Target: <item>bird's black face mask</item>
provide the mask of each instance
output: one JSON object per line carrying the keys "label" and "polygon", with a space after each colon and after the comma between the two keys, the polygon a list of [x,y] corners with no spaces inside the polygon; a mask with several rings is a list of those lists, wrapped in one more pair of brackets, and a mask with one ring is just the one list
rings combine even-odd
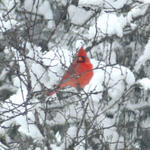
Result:
{"label": "bird's black face mask", "polygon": [[77,63],[84,63],[86,58],[83,56],[78,56],[77,61]]}

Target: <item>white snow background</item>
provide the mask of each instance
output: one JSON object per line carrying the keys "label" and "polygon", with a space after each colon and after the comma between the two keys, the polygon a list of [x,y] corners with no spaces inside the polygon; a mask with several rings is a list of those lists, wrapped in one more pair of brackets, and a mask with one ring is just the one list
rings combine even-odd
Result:
{"label": "white snow background", "polygon": [[[121,66],[118,64],[113,66],[109,66],[104,62],[99,62],[95,59],[91,59],[94,68],[95,68],[93,77],[89,84],[83,89],[87,92],[96,91],[102,91],[98,95],[92,94],[91,97],[91,102],[89,107],[89,116],[94,116],[94,112],[96,113],[99,108],[99,100],[102,96],[102,92],[106,89],[104,89],[104,84],[109,87],[108,94],[111,99],[111,105],[120,99],[124,91],[130,88],[135,82],[135,78],[133,73],[127,67]],[[45,70],[42,65],[38,64],[34,61],[28,60],[27,64],[30,70],[32,85],[34,91],[38,91],[42,90],[41,85],[37,82],[37,78],[40,79],[40,82],[50,89],[53,89],[53,86],[58,83],[62,76],[65,71],[61,64],[64,63],[68,68],[72,60],[72,56],[76,54],[78,46],[71,51],[67,48],[62,46],[62,47],[55,48],[44,54],[41,52],[41,48],[31,44],[32,43],[27,43],[26,47],[29,49],[28,57],[34,58],[34,59],[39,61],[39,57],[45,66],[52,66],[49,70]],[[122,37],[124,33],[124,28],[127,24],[133,27],[133,29],[137,27],[132,22],[132,17],[137,17],[142,14],[145,10],[146,4],[141,7],[132,9],[127,16],[119,16],[115,13],[106,13],[105,10],[101,12],[97,20],[98,35],[101,39],[107,35],[110,36],[115,35],[119,37]],[[102,0],[79,0],[79,7],[71,6],[67,9],[72,23],[76,24],[81,25],[92,15],[92,11],[86,11],[80,6],[88,6],[96,9],[96,5],[103,5],[107,8],[110,8],[110,6]],[[30,125],[28,123],[25,114],[14,118],[13,120],[9,120],[2,125],[9,126],[13,122],[20,125],[19,131],[23,133],[36,139],[43,139],[42,135],[34,124]],[[10,97],[9,101],[10,101],[17,105],[24,103],[27,97],[27,90],[25,86],[20,81],[16,76],[13,81],[15,85],[18,89],[16,94]],[[34,8],[31,8],[31,0],[25,0],[24,8],[29,11],[32,9],[36,12],[43,14],[46,19],[53,19],[53,15],[50,7],[47,0],[43,2],[40,0],[40,7],[36,11],[36,4]],[[105,138],[109,141],[114,142],[118,140],[123,140],[118,136],[115,128],[105,130],[104,134]],[[94,123],[98,123],[102,122],[104,128],[112,125],[116,121],[112,119],[104,119],[103,114],[100,114],[105,110],[101,109],[99,112],[100,115]],[[137,62],[136,69],[138,69],[148,58],[150,54],[149,52],[150,42],[146,45],[144,53]],[[92,40],[96,33],[95,25],[90,25],[88,34],[83,35]],[[111,0],[110,3],[113,7],[118,8],[122,7],[126,4],[127,0],[123,0],[121,3],[119,0],[115,1]],[[40,105],[35,105],[35,107],[31,108],[28,106],[31,111],[27,115],[30,119],[33,123],[35,119],[33,114],[35,108],[39,110]],[[149,84],[150,80],[148,79],[142,79],[138,81],[146,90],[150,88]],[[76,127],[72,126],[67,132],[70,137],[75,137]],[[1,25],[3,30],[7,30],[10,29],[10,22],[6,21]],[[60,146],[52,145],[51,144],[52,150],[64,150],[64,142]],[[24,63],[20,60],[19,67],[22,74],[26,72]],[[75,116],[77,115],[71,105],[67,113],[71,116]],[[58,116],[54,119],[60,122],[60,124],[65,121],[62,116]],[[25,108],[20,106],[18,109],[21,112],[25,112]],[[4,108],[11,108],[12,106],[8,104],[5,104]],[[7,116],[13,116],[16,115],[8,111]],[[11,25],[18,25],[12,18]],[[14,54],[17,59],[18,53],[14,48]],[[48,23],[48,27],[54,26],[53,22]],[[82,150],[83,148],[82,143],[79,147],[75,148]],[[9,53],[9,51],[6,47],[5,54]],[[76,16],[82,14],[80,19]],[[113,143],[111,149],[115,150]],[[36,102],[36,98],[31,100]],[[78,115],[79,119],[83,115]],[[42,111],[41,113],[41,119],[43,116]],[[94,111],[90,111],[91,107]],[[112,139],[108,138],[112,135]],[[36,51],[33,51],[33,46]],[[53,95],[54,98],[57,95]],[[112,112],[115,108],[112,108]],[[80,113],[83,114],[82,110]],[[10,3],[7,1],[8,5]],[[86,44],[84,46],[86,49]],[[88,54],[89,58],[91,56]],[[97,51],[100,49],[96,49]]]}

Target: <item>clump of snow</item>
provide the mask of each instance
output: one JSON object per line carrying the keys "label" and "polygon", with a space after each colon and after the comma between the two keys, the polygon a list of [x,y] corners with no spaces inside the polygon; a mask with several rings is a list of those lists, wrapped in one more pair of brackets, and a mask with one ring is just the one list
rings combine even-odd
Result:
{"label": "clump of snow", "polygon": [[[41,49],[41,47],[39,47],[27,42],[26,45],[26,49],[29,50],[26,55],[27,56],[26,61],[26,66],[24,61],[18,61],[19,67],[20,69],[20,73],[24,74],[28,73],[26,71],[27,68],[25,67],[28,67],[29,72],[31,80],[31,83],[33,91],[38,91],[42,90],[42,87],[43,85],[47,87],[48,88],[53,88],[52,86],[56,85],[57,83],[61,78],[63,76],[64,70],[68,69],[73,58],[73,52],[71,52],[68,50],[64,48],[60,48],[60,47],[52,49],[48,52],[44,54],[42,54]],[[17,59],[18,59],[19,54],[14,48],[14,54]],[[20,87],[20,83],[15,84],[19,87]],[[16,77],[14,81],[14,82],[17,81]],[[48,67],[43,67],[46,66]]]}
{"label": "clump of snow", "polygon": [[117,0],[116,1],[112,0],[107,1],[101,0],[79,0],[79,6],[84,6],[94,8],[99,8],[100,7],[109,9],[107,8],[111,9],[115,9],[113,8],[118,9],[119,9],[123,7],[128,3],[128,0],[121,0],[123,1]]}
{"label": "clump of snow", "polygon": [[46,80],[45,85],[49,88],[54,85],[56,85],[63,75],[64,74],[64,70],[68,69],[68,68],[70,65],[72,61],[73,57],[72,52],[71,52],[68,50],[64,48],[57,48],[55,49],[50,51],[44,55],[43,56],[44,59],[43,63],[48,65],[49,66],[48,73],[50,83],[49,81],[48,83],[46,79],[45,82]]}
{"label": "clump of snow", "polygon": [[66,137],[66,141],[62,143],[59,147],[52,144],[51,146],[53,150],[56,150],[54,149],[59,150],[65,150],[65,148],[69,146],[73,141],[71,140],[74,139],[76,137],[77,129],[77,127],[76,126],[72,126],[67,130]]}
{"label": "clump of snow", "polygon": [[95,37],[96,34],[101,37],[103,37],[107,35],[109,36],[116,35],[120,37],[124,36],[123,35],[123,29],[126,24],[125,22],[125,18],[122,16],[118,16],[114,13],[108,13],[104,12],[98,17],[97,22],[97,24],[90,27],[89,32],[89,37],[91,38]]}
{"label": "clump of snow", "polygon": [[[104,132],[104,136],[105,140],[109,143],[114,143],[112,144],[110,144],[111,150],[116,150],[116,145],[117,145],[117,149],[119,149],[123,148],[123,138],[122,137],[118,135],[117,130],[117,128],[115,127],[111,127],[111,123],[112,125],[111,120],[112,119],[107,119],[107,117],[104,121],[103,119],[103,124],[105,125],[103,125],[105,129]],[[113,144],[115,143],[119,143],[117,144]],[[110,127],[112,128],[109,128]]]}
{"label": "clump of snow", "polygon": [[[117,105],[119,101],[125,92],[126,91],[135,83],[135,78],[133,73],[126,67],[118,65],[107,66],[105,63],[101,62],[101,63],[92,59],[91,61],[95,69],[94,70],[94,75],[89,84],[84,88],[84,92],[89,93],[91,93],[88,100],[89,104],[88,108],[87,113],[88,118],[92,119],[93,117],[98,116],[94,119],[93,124],[101,124],[101,126],[105,129],[104,132],[104,136],[106,141],[114,143],[118,141],[122,142],[123,140],[118,134],[115,127],[111,127],[116,123],[114,119],[107,118],[104,114],[108,111],[115,112],[117,109],[118,105]],[[116,144],[111,144],[110,146],[112,150],[116,150],[115,149]],[[120,142],[117,146],[121,148],[123,146]],[[104,107],[106,100],[108,105]],[[104,96],[104,94],[107,90],[106,96]],[[95,94],[94,95],[95,92],[99,92]]]}
{"label": "clump of snow", "polygon": [[142,86],[144,90],[150,90],[150,79],[148,78],[141,78],[143,79],[139,79],[136,83],[141,85]]}
{"label": "clump of snow", "polygon": [[9,149],[9,147],[8,147],[1,142],[0,143],[0,147],[4,149],[1,150]]}
{"label": "clump of snow", "polygon": [[[19,129],[17,130],[20,132],[23,134],[24,134],[38,140],[41,139],[39,140],[43,139],[43,137],[40,132],[38,128],[37,129],[36,125],[32,124],[29,125],[27,119],[26,121],[26,116],[23,116],[19,115],[21,116],[16,116],[15,119],[11,120],[13,119],[4,122],[3,124],[2,122],[2,126],[8,127],[15,123],[15,124],[20,125]],[[10,112],[6,114],[11,115],[12,115],[12,116],[16,114],[11,114],[11,112]],[[27,117],[31,117],[31,112],[27,114],[30,115]],[[32,121],[33,116],[31,119]],[[23,110],[23,107],[22,108]]]}
{"label": "clump of snow", "polygon": [[[31,124],[29,125],[27,121],[25,116],[18,116],[20,117],[16,117],[15,119],[17,123],[21,125],[19,129],[20,132],[28,136],[31,136],[32,138],[40,140],[44,138],[43,137],[39,130],[35,124]],[[33,117],[32,116],[32,112],[30,113],[28,113],[28,117],[31,117],[31,121]]]}
{"label": "clump of snow", "polygon": [[142,3],[148,3],[146,4],[150,3],[150,1],[148,0],[137,0]]}
{"label": "clump of snow", "polygon": [[[57,114],[53,120],[49,121],[49,124],[53,125],[54,127],[56,124],[59,125],[65,124],[66,120],[66,118],[67,116],[68,120],[68,122],[73,123],[74,123],[74,122],[76,119],[81,120],[83,115],[83,110],[81,109],[82,105],[81,107],[80,102],[78,105],[74,105],[74,104],[75,103],[71,104],[67,107],[65,108],[63,113],[57,113]],[[55,102],[50,108],[56,107],[60,108],[59,107],[61,108],[62,106],[63,105],[58,102]],[[74,102],[77,100],[74,98],[72,98],[71,101]],[[75,120],[73,119],[74,117],[75,119]],[[64,116],[65,116],[66,116],[65,118]]]}
{"label": "clump of snow", "polygon": [[79,6],[91,6],[95,5],[102,6],[104,2],[103,0],[89,0],[91,1],[87,0],[79,0],[79,4],[78,2]]}
{"label": "clump of snow", "polygon": [[[9,92],[14,93],[17,91],[17,87],[13,86],[9,84],[5,84],[1,86],[0,87],[0,95],[2,96],[4,92],[5,91],[9,91]],[[8,93],[8,92],[7,92],[7,93]]]}
{"label": "clump of snow", "polygon": [[105,67],[105,63],[101,62],[103,63],[100,63],[97,61],[93,59],[92,58],[91,62],[93,66],[93,68],[99,68],[101,69],[96,69],[92,70],[94,71],[94,74],[91,80],[87,86],[85,86],[84,90],[88,93],[92,91],[93,92],[99,92],[98,94],[94,94],[92,95],[92,99],[95,101],[100,101],[98,100],[102,98],[102,93],[104,86],[103,88],[104,75],[103,77],[104,73],[103,75],[104,71],[103,73],[103,67]]}
{"label": "clump of snow", "polygon": [[[124,15],[117,16],[117,14],[115,13],[107,13],[103,11],[98,18],[96,23],[89,28],[89,38],[92,39],[96,36],[101,37],[116,35],[119,37],[122,37],[123,35],[123,28],[124,30],[125,26],[130,25],[132,30],[134,30],[137,26],[134,22],[133,24],[134,19],[145,14],[149,7],[149,4],[142,4],[139,6],[137,6],[131,9],[131,11],[126,15],[128,16],[122,16]],[[88,2],[85,0],[81,0],[80,3],[85,4],[86,1],[88,5]],[[98,2],[96,1],[90,1],[90,3],[95,4]],[[98,3],[101,3],[99,0]],[[115,3],[119,3],[118,1]],[[123,4],[122,1],[121,4]],[[113,4],[112,6],[114,6]]]}
{"label": "clump of snow", "polygon": [[[10,103],[4,103],[1,111],[5,112],[5,115],[2,117],[5,121],[5,119],[8,120],[4,122],[0,125],[7,127],[8,127],[15,123],[15,124],[20,125],[19,129],[18,130],[19,132],[31,137],[35,139],[40,139],[40,141],[43,137],[40,132],[38,128],[37,128],[35,124],[33,124],[34,120],[34,116],[32,111],[28,112],[26,115],[22,115],[20,114],[26,112],[26,109],[31,110],[32,107],[33,109],[33,106],[28,105],[25,107],[24,108],[24,103],[26,99],[25,100],[26,96],[23,98],[22,92],[24,92],[25,89],[23,89],[21,90],[23,91],[19,90],[18,91],[15,95],[11,96],[8,102]],[[32,119],[32,123],[31,124],[27,124],[29,123],[29,120],[26,119],[27,115],[30,118],[30,122]],[[13,119],[8,119],[8,118],[12,118]],[[9,111],[5,111],[8,110],[9,108]],[[12,117],[17,116],[14,118]],[[17,110],[16,108],[17,105]]]}
{"label": "clump of snow", "polygon": [[[79,129],[75,126],[71,126],[67,131],[67,143],[65,143],[69,145],[74,141],[72,139],[76,138],[78,130]],[[81,127],[78,134],[78,141],[79,141],[81,142],[77,144],[74,149],[77,150],[84,150],[85,149],[84,144],[85,146],[84,135],[83,130]]]}
{"label": "clump of snow", "polygon": [[74,139],[72,138],[76,137],[77,127],[76,126],[72,126],[68,129],[67,134],[69,138],[70,139]]}
{"label": "clump of snow", "polygon": [[138,71],[141,67],[141,66],[145,64],[146,61],[150,59],[150,40],[149,40],[145,47],[145,49],[143,55],[141,56],[140,57],[136,62],[135,65],[135,70]]}
{"label": "clump of snow", "polygon": [[106,78],[108,83],[108,87],[110,87],[110,90],[109,88],[108,93],[112,99],[119,99],[122,95],[125,90],[126,88],[126,90],[130,88],[130,86],[134,84],[135,82],[135,78],[133,73],[127,68],[123,66],[117,65],[110,67],[107,69],[106,67],[106,72],[108,72],[108,76],[110,77]]}
{"label": "clump of snow", "polygon": [[140,5],[135,7],[131,9],[132,10],[128,13],[127,18],[127,22],[130,23],[136,18],[145,14],[149,6],[149,4],[142,4]]}
{"label": "clump of snow", "polygon": [[85,87],[85,91],[89,92],[90,91],[99,91],[99,94],[95,95],[93,93],[92,98],[95,102],[99,102],[99,101],[102,97],[103,91],[106,89],[104,89],[105,87],[108,91],[108,95],[114,100],[118,100],[122,95],[125,89],[128,89],[131,85],[135,83],[135,78],[133,73],[127,68],[123,66],[117,65],[107,66],[103,63],[99,64],[98,62],[92,60],[92,63],[95,69],[94,70],[94,75],[91,80],[89,84]]}
{"label": "clump of snow", "polygon": [[[15,9],[11,9],[14,7],[14,1],[12,0],[6,0],[2,2],[1,1],[1,6],[0,7],[8,10],[8,11],[11,10],[11,13],[8,14],[12,17],[9,18],[14,17],[15,13],[14,15]],[[19,0],[16,0],[16,3],[19,3]],[[3,9],[0,10],[1,11],[3,11]]]}
{"label": "clump of snow", "polygon": [[2,32],[6,32],[6,31],[15,27],[20,24],[15,20],[14,19],[10,19],[6,21],[3,19],[1,15],[0,16],[0,21],[1,19],[0,24],[0,28]]}
{"label": "clump of snow", "polygon": [[87,11],[82,8],[77,7],[73,5],[71,5],[68,7],[68,11],[69,17],[71,21],[71,23],[78,25],[83,25],[91,16],[93,14],[92,11]]}
{"label": "clump of snow", "polygon": [[[118,105],[117,105],[126,90],[127,91],[135,82],[135,78],[133,73],[127,68],[123,66],[118,65],[110,66],[106,66],[104,62],[98,63],[96,60],[95,63],[92,59],[92,63],[96,69],[94,69],[94,75],[92,79],[88,85],[84,88],[84,92],[89,93],[90,93],[89,100],[88,98],[89,105],[87,113],[90,118],[92,119],[95,115],[97,116],[94,121],[93,124],[97,123],[102,124],[103,127],[106,128],[109,126],[111,126],[115,123],[115,119],[107,119],[105,115],[104,117],[104,112],[110,111],[111,112],[115,112],[116,108],[117,110]],[[108,141],[112,140],[113,141],[117,140],[118,136],[115,132],[117,131],[110,132],[111,130],[106,130],[106,131],[104,136],[109,137],[113,137],[110,139],[108,139]],[[107,102],[107,106],[105,106],[105,102]],[[106,95],[104,94],[106,91]],[[86,98],[86,93],[85,96]],[[112,147],[114,146],[113,144]]]}
{"label": "clump of snow", "polygon": [[33,92],[34,91],[40,91],[42,87],[41,88],[41,84],[42,84],[47,87],[49,86],[49,83],[44,81],[49,81],[49,77],[47,73],[47,70],[41,65],[37,63],[33,63],[30,70],[32,72],[30,72],[32,84],[33,89],[32,87]]}
{"label": "clump of snow", "polygon": [[60,143],[62,142],[60,133],[58,132],[60,131],[58,131],[55,136],[57,141],[57,143],[61,144]]}
{"label": "clump of snow", "polygon": [[61,146],[57,146],[56,144],[52,144],[50,145],[52,150],[64,150],[65,149],[63,145],[63,147]]}
{"label": "clump of snow", "polygon": [[53,15],[52,10],[50,4],[51,3],[47,0],[40,0],[36,1],[26,0],[24,3],[24,7],[27,11],[31,11],[35,13],[38,13],[44,16],[44,18],[49,20],[48,25],[49,29],[50,28],[54,27]]}
{"label": "clump of snow", "polygon": [[[63,75],[65,71],[63,70],[67,70],[71,63],[73,58],[73,52],[70,51],[64,48],[59,48],[61,47],[56,48],[56,47],[52,49],[44,54],[42,54],[41,49],[41,47],[39,47],[27,42],[26,45],[27,52],[26,55],[27,56],[26,61],[21,60],[19,61],[18,62],[20,73],[25,75],[27,74],[26,69],[29,70],[28,73],[30,76],[30,81],[32,86],[32,90],[35,91],[39,91],[43,89],[43,85],[44,86],[48,88],[54,88],[53,86],[57,85],[57,84]],[[20,87],[20,83],[18,77],[17,77],[15,78],[14,79],[14,84],[18,87]],[[13,51],[16,58],[17,60],[18,58],[23,56],[18,56],[20,55],[17,50],[14,49]]]}
{"label": "clump of snow", "polygon": [[146,128],[144,129],[149,128],[150,118],[148,116],[148,118],[144,120],[141,124],[142,128]]}

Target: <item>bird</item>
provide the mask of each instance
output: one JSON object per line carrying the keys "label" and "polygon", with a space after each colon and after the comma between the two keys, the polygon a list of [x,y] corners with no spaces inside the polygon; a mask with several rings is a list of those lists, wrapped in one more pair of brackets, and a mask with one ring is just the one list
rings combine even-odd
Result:
{"label": "bird", "polygon": [[46,92],[47,96],[51,96],[56,93],[61,89],[68,86],[76,88],[78,91],[85,87],[90,81],[92,79],[93,75],[93,66],[89,59],[85,50],[83,46],[79,49],[79,50],[76,58],[65,73],[62,78],[56,89],[49,91]]}

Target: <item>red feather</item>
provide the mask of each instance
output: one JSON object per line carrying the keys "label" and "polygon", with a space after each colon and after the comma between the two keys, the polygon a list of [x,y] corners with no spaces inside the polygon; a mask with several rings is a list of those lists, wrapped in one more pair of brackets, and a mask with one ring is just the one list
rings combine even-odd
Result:
{"label": "red feather", "polygon": [[78,89],[82,88],[88,84],[92,78],[93,74],[93,67],[88,57],[87,56],[86,52],[83,47],[84,46],[82,46],[79,51],[77,55],[77,59],[71,64],[69,68],[63,76],[62,81],[61,79],[59,86],[58,84],[58,89],[50,92],[47,92],[47,95],[53,95],[53,94],[58,92],[61,88],[68,86],[74,87]]}

